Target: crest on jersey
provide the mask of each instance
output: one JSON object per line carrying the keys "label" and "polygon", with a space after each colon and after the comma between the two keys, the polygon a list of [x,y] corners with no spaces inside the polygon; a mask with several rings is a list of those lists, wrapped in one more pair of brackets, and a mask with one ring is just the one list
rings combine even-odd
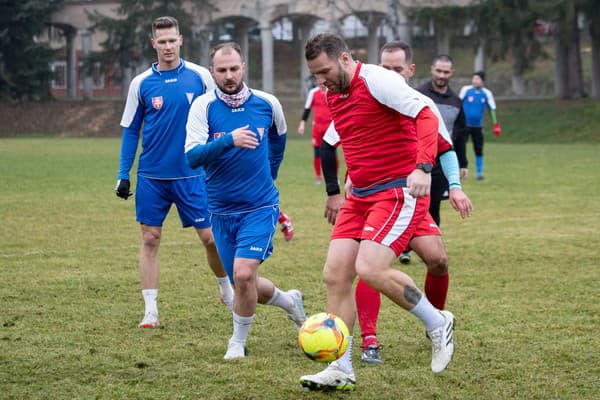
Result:
{"label": "crest on jersey", "polygon": [[474,101],[474,97],[472,96],[468,96],[468,102],[473,102]]}
{"label": "crest on jersey", "polygon": [[257,128],[257,130],[259,134],[261,141],[264,135],[264,132],[265,128]]}
{"label": "crest on jersey", "polygon": [[188,103],[191,104],[193,100],[194,94],[195,93],[186,92],[186,96],[188,100]]}
{"label": "crest on jersey", "polygon": [[161,96],[157,96],[159,97],[152,97],[152,104],[153,106],[156,110],[160,110],[162,108],[163,102],[163,97]]}
{"label": "crest on jersey", "polygon": [[215,140],[223,136],[225,136],[226,132],[217,132],[212,136],[214,136],[214,140]]}

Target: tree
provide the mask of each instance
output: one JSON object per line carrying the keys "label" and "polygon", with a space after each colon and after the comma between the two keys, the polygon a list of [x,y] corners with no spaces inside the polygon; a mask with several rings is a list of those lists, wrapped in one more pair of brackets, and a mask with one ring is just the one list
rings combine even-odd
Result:
{"label": "tree", "polygon": [[541,45],[535,35],[534,27],[539,15],[534,8],[531,0],[486,0],[475,7],[476,22],[478,33],[485,38],[488,53],[493,60],[506,59],[510,53],[512,61],[512,90],[514,94],[521,95],[525,94],[524,79],[524,74],[533,68],[535,61],[545,54]]}
{"label": "tree", "polygon": [[[124,92],[127,90],[127,82],[130,77],[137,72],[137,68],[141,65],[145,68],[157,56],[150,42],[152,21],[159,16],[168,15],[174,17],[178,20],[181,34],[185,37],[182,53],[182,57],[193,48],[194,40],[192,33],[192,27],[193,19],[191,13],[185,9],[183,0],[121,0],[116,13],[122,18],[116,19],[103,15],[96,10],[88,15],[93,24],[93,29],[102,31],[107,34],[107,39],[100,44],[104,48],[101,52],[91,55],[84,65],[89,66],[99,61],[104,65],[108,74],[108,78],[123,83]],[[208,0],[203,1],[196,1],[194,4],[197,9],[215,9]]]}
{"label": "tree", "polygon": [[600,9],[597,0],[579,0],[579,2],[582,12],[584,12],[588,20],[588,27],[591,41],[592,53],[592,62],[591,75],[592,85],[591,96],[596,99],[600,99]]}
{"label": "tree", "polygon": [[51,13],[60,8],[63,0],[29,0],[27,1],[0,1],[0,98],[5,101],[18,102],[50,98],[50,82],[52,74],[50,67],[50,63],[53,58],[54,52],[43,44],[39,44],[36,40],[49,26]]}

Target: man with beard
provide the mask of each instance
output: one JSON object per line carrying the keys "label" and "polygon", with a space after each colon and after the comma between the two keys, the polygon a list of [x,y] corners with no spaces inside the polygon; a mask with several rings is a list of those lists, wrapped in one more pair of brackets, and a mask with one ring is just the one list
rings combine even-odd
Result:
{"label": "man with beard", "polygon": [[[436,155],[439,120],[427,105],[422,95],[408,86],[402,77],[381,67],[354,61],[344,40],[338,35],[326,33],[314,36],[306,43],[305,52],[308,67],[319,83],[327,87],[327,100],[333,119],[330,129],[335,129],[339,135],[346,162],[348,174],[353,186],[352,195],[345,199],[327,183],[328,196],[324,215],[334,226],[323,273],[327,291],[327,311],[342,318],[352,333],[355,320],[355,305],[353,295],[353,283],[357,275],[374,289],[381,292],[402,308],[409,311],[422,321],[431,340],[432,352],[431,370],[435,373],[442,372],[450,362],[454,349],[453,336],[454,316],[448,311],[441,311],[432,306],[408,275],[391,267],[392,263],[408,245],[413,234],[422,223],[434,223],[428,213],[431,178],[430,174]],[[352,335],[348,349],[342,357],[317,374],[301,376],[300,383],[312,390],[354,390],[356,380],[352,363]]]}
{"label": "man with beard", "polygon": [[257,303],[281,307],[299,328],[306,318],[303,306],[303,296],[299,290],[280,291],[270,280],[258,276],[258,266],[271,255],[273,248],[272,241],[279,215],[279,193],[274,183],[284,154],[287,126],[280,102],[271,94],[248,88],[243,80],[245,69],[240,46],[235,42],[218,44],[211,52],[211,72],[217,87],[194,101],[189,112],[186,130],[185,154],[191,168],[205,167],[207,179],[208,206],[211,216],[216,245],[225,270],[234,284],[233,330],[224,359],[229,360],[245,357],[245,343],[254,318]]}

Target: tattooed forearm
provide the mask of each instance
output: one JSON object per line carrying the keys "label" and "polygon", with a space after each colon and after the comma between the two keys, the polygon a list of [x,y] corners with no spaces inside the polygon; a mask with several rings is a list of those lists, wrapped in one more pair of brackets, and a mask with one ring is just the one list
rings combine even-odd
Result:
{"label": "tattooed forearm", "polygon": [[410,304],[415,305],[419,302],[422,296],[422,294],[416,287],[412,286],[404,286],[404,297],[406,301]]}

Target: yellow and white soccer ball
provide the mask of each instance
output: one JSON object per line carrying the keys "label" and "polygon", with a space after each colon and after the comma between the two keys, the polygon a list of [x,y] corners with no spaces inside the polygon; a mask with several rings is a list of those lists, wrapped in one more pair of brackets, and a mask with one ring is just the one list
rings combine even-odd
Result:
{"label": "yellow and white soccer ball", "polygon": [[347,327],[342,319],[330,313],[319,313],[308,317],[299,330],[298,339],[299,344],[306,356],[315,361],[320,362],[331,362],[336,360],[342,356],[348,347],[348,340],[349,332]]}

